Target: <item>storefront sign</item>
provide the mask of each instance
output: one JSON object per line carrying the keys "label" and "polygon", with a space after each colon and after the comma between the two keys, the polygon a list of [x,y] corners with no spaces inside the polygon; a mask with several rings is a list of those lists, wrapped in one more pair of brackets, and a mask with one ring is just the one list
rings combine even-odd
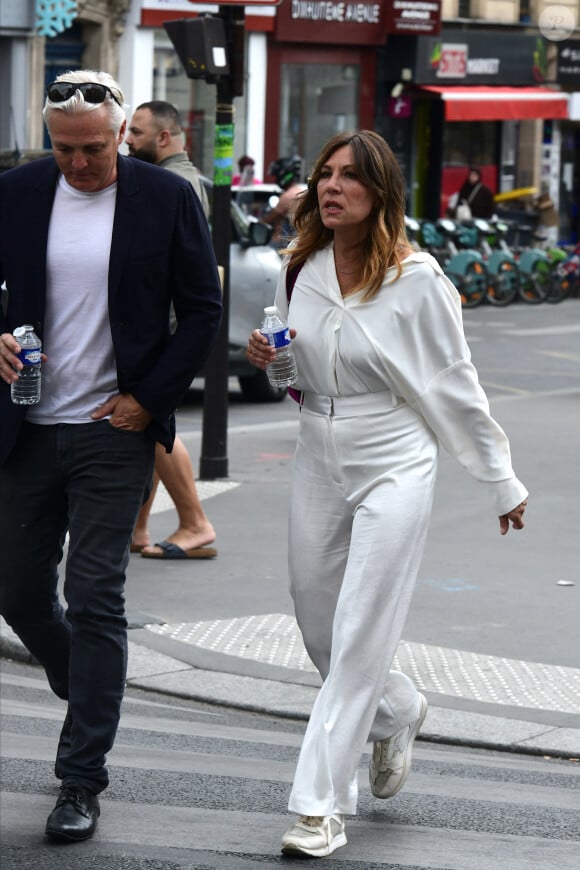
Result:
{"label": "storefront sign", "polygon": [[436,74],[437,78],[463,78],[467,75],[468,46],[465,44],[457,44],[437,43],[436,48],[431,60],[432,65],[436,67]]}
{"label": "storefront sign", "polygon": [[407,94],[402,94],[397,97],[389,97],[388,110],[389,117],[402,119],[411,117],[413,105],[411,97]]}
{"label": "storefront sign", "polygon": [[[541,36],[518,35],[517,39],[505,34],[444,30],[440,39],[429,37],[419,37],[413,79],[415,84],[436,84],[443,80],[446,84],[501,85],[517,85],[540,84],[547,80],[546,44]],[[399,66],[401,58],[396,56],[396,61]]]}
{"label": "storefront sign", "polygon": [[440,32],[441,12],[441,0],[382,0],[386,7],[386,14],[385,25],[387,34],[426,35],[436,35]]}
{"label": "storefront sign", "polygon": [[569,85],[580,86],[580,40],[569,40],[564,43],[558,45],[557,68],[557,82]]}
{"label": "storefront sign", "polygon": [[384,1],[380,2],[349,2],[349,0],[284,0],[277,9],[276,22],[276,36],[279,41],[307,43],[360,44],[381,44],[385,42]]}

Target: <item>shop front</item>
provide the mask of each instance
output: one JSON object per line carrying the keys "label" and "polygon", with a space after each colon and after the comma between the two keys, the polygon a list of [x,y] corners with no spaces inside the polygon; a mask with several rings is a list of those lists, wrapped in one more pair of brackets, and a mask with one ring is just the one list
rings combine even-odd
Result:
{"label": "shop front", "polygon": [[[132,107],[153,99],[170,101],[179,111],[184,125],[186,139],[185,147],[194,164],[206,175],[213,176],[215,139],[216,85],[201,79],[188,78],[165,27],[166,22],[196,18],[203,15],[218,15],[219,5],[187,0],[134,0],[131,9],[130,27],[126,32],[120,54],[120,78],[125,84],[128,101]],[[245,8],[245,47],[244,94],[234,99],[234,156],[236,160],[247,152],[255,159],[256,178],[262,178],[263,168],[267,33],[273,31],[276,7],[255,1]]]}
{"label": "shop front", "polygon": [[333,135],[347,129],[374,128],[376,103],[377,53],[393,33],[433,34],[439,31],[441,6],[440,0],[401,0],[396,4],[387,1],[354,3],[331,0],[308,2],[301,0],[282,0],[276,11],[275,29],[268,39],[268,83],[265,125],[266,163],[278,157],[300,154],[307,174],[323,144]]}
{"label": "shop front", "polygon": [[277,9],[275,30],[268,39],[268,86],[266,103],[265,134],[266,163],[277,158],[297,154],[301,156],[307,174],[325,140],[342,130],[371,126],[374,118],[374,98],[376,45],[384,43],[384,13],[381,4],[358,4],[351,6],[342,2],[304,3],[299,0],[284,0]]}
{"label": "shop front", "polygon": [[[568,116],[568,96],[547,86],[548,66],[545,40],[517,32],[443,30],[439,37],[400,38],[389,41],[380,59],[377,110],[377,128],[394,147],[405,170],[408,182],[409,212],[420,217],[435,217],[445,214],[451,197],[463,183],[469,166],[476,165],[481,169],[483,180],[495,193],[539,185],[546,143],[545,126],[547,121],[551,133],[557,133],[559,120]],[[553,160],[560,158],[553,148],[550,153]]]}
{"label": "shop front", "polygon": [[557,62],[556,79],[561,88],[568,93],[569,101],[568,119],[561,123],[561,169],[558,181],[560,224],[560,239],[566,244],[577,244],[580,240],[580,40],[567,39],[557,45]]}

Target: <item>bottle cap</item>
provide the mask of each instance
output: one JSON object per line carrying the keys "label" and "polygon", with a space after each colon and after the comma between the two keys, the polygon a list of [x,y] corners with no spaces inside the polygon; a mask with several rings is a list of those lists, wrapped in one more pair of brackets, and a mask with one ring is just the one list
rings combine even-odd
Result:
{"label": "bottle cap", "polygon": [[267,315],[277,314],[278,310],[276,306],[269,306],[264,308],[264,313]]}
{"label": "bottle cap", "polygon": [[13,336],[17,338],[17,339],[22,337],[26,334],[27,330],[26,326],[21,326],[16,328],[13,332]]}

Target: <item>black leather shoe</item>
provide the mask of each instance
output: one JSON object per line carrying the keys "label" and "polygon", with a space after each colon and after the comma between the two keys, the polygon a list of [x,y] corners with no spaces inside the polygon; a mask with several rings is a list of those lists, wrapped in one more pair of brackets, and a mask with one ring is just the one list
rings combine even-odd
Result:
{"label": "black leather shoe", "polygon": [[63,775],[60,768],[60,761],[69,754],[71,748],[72,734],[72,718],[69,707],[67,711],[61,731],[58,744],[54,769],[55,775],[58,779],[62,779]]}
{"label": "black leather shoe", "polygon": [[80,841],[92,837],[95,832],[100,811],[98,797],[81,786],[73,785],[62,785],[61,792],[54,809],[48,818],[45,831],[46,835],[53,840]]}

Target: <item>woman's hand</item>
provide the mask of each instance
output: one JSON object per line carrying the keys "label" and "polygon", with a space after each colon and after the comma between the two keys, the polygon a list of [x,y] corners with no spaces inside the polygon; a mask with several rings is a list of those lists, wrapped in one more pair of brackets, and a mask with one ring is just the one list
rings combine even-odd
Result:
{"label": "woman's hand", "polygon": [[[275,349],[269,345],[267,338],[261,333],[258,328],[251,333],[246,350],[246,357],[251,364],[263,370],[267,369],[267,365],[273,361],[275,357]],[[290,336],[292,340],[296,335],[296,329],[290,329]]]}
{"label": "woman's hand", "polygon": [[510,526],[510,520],[515,531],[523,529],[525,525],[523,517],[527,503],[527,499],[511,511],[499,517],[500,529],[500,534],[504,535],[508,533]]}

